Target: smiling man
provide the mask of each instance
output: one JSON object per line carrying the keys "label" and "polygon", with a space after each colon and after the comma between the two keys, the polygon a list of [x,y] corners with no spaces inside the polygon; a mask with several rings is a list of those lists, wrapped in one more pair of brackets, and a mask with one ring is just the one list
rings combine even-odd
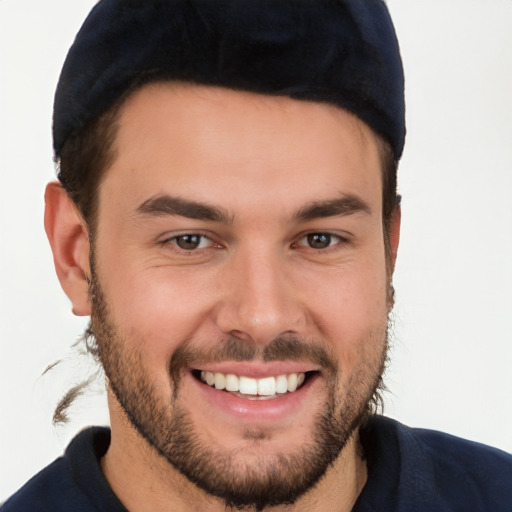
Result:
{"label": "smiling man", "polygon": [[[365,469],[354,433],[380,380],[385,355],[388,294],[382,216],[381,169],[377,137],[354,116],[329,105],[196,85],[158,83],[144,87],[125,102],[120,112],[116,141],[117,156],[99,187],[97,224],[92,250],[80,233],[79,267],[90,279],[91,308],[82,275],[68,290],[76,308],[92,317],[93,330],[112,394],[112,428],[117,431],[102,464],[115,492],[128,504],[125,468],[135,464],[133,477],[139,478],[147,463],[147,445],[153,446],[158,479],[171,496],[177,481],[166,467],[169,463],[199,487],[231,504],[263,505],[292,502],[318,479],[336,459],[334,477],[347,465],[350,475],[330,499],[352,506],[365,481]],[[68,218],[70,227],[76,215],[60,185],[53,185],[48,192],[48,203],[59,205],[55,219]],[[392,221],[393,252],[397,244],[398,219]],[[70,272],[67,264],[60,275]]]}
{"label": "smiling man", "polygon": [[60,180],[47,186],[45,224],[61,285],[72,302],[74,314],[91,316],[88,346],[105,370],[111,425],[80,432],[60,458],[34,478],[5,504],[2,510],[144,511],[299,510],[337,511],[402,510],[508,510],[512,502],[512,457],[493,449],[434,432],[414,430],[375,414],[387,353],[388,316],[393,306],[392,276],[399,240],[400,215],[395,176],[405,137],[402,68],[394,31],[382,0],[323,1],[241,0],[217,1],[103,0],[93,9],[68,54],[57,90],[54,115],[54,145]]}

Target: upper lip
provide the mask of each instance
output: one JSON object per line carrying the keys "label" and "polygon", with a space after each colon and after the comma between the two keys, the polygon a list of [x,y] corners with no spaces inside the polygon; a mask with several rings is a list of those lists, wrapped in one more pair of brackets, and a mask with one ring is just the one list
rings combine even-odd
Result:
{"label": "upper lip", "polygon": [[320,368],[316,365],[309,363],[289,361],[265,362],[232,362],[226,361],[224,362],[200,364],[192,369],[214,373],[233,374],[239,376],[244,376],[257,379],[285,374],[300,373],[304,373],[312,371],[318,371]]}

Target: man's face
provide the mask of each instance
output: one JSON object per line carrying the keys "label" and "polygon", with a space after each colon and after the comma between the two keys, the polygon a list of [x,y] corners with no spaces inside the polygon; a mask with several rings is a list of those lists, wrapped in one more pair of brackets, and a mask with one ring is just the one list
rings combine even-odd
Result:
{"label": "man's face", "polygon": [[362,122],[333,106],[208,87],[162,84],[147,86],[133,95],[122,109],[116,145],[117,155],[100,186],[98,224],[93,251],[92,319],[102,361],[113,392],[133,427],[172,465],[200,487],[234,505],[292,502],[322,476],[351,436],[379,382],[385,357],[389,278],[387,274],[382,223],[381,165],[375,136]]}

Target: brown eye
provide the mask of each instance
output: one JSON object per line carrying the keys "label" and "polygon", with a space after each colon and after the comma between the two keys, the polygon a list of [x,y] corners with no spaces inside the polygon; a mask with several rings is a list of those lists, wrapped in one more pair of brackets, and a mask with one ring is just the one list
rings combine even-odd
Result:
{"label": "brown eye", "polygon": [[207,247],[211,245],[211,241],[206,237],[202,235],[198,234],[185,234],[174,237],[170,241],[181,249],[185,250],[190,251]]}
{"label": "brown eye", "polygon": [[335,242],[337,242],[338,237],[335,237],[329,234],[323,233],[312,233],[306,236],[308,246],[314,249],[325,249],[332,245],[333,237]]}

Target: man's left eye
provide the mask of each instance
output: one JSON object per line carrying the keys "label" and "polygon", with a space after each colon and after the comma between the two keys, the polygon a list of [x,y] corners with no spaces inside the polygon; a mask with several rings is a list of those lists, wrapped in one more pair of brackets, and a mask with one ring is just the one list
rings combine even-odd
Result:
{"label": "man's left eye", "polygon": [[342,241],[341,237],[332,234],[326,233],[310,233],[301,239],[298,244],[299,246],[308,247],[319,250],[328,248],[338,244]]}
{"label": "man's left eye", "polygon": [[196,234],[182,234],[184,235],[179,235],[172,238],[169,241],[181,249],[189,251],[206,248],[212,245],[212,241],[204,235]]}

